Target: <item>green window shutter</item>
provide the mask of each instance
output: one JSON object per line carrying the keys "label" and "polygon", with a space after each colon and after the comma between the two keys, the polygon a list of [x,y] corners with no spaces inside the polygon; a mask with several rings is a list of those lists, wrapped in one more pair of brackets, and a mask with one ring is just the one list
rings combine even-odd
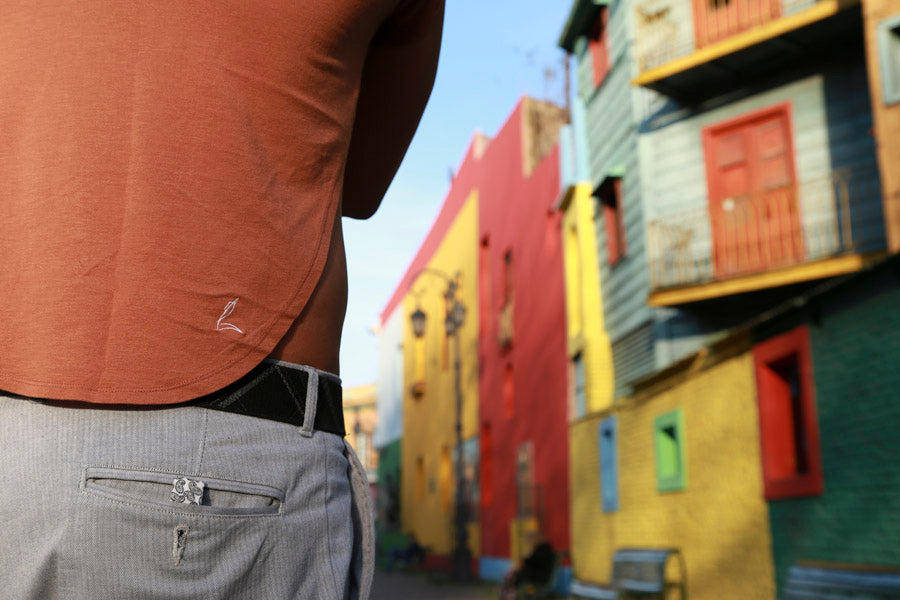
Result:
{"label": "green window shutter", "polygon": [[683,410],[679,409],[657,417],[654,422],[654,430],[657,464],[657,475],[658,491],[664,492],[685,490],[686,486],[685,432]]}

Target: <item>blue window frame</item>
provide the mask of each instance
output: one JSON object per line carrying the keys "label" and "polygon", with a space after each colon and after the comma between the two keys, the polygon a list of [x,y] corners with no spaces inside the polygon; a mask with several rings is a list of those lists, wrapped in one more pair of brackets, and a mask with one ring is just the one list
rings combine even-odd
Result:
{"label": "blue window frame", "polygon": [[617,417],[610,417],[599,423],[598,429],[598,445],[600,453],[600,472],[602,504],[604,512],[613,512],[619,510],[617,454]]}

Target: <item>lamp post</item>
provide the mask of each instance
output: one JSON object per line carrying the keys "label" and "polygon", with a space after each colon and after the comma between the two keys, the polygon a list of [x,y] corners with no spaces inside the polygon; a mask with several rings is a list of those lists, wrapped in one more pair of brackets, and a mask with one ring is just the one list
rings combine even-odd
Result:
{"label": "lamp post", "polygon": [[[454,525],[453,575],[456,580],[469,580],[471,576],[471,553],[469,549],[467,525],[468,521],[467,506],[465,500],[465,476],[463,464],[462,415],[461,365],[461,352],[459,331],[465,319],[466,307],[456,296],[461,275],[458,271],[453,278],[436,269],[424,269],[413,280],[422,274],[430,274],[440,277],[448,284],[444,296],[447,308],[445,322],[446,335],[453,338],[455,351],[454,370],[455,405],[455,427],[457,456]],[[411,316],[412,327],[415,336],[420,339],[424,336],[427,316],[418,306]]]}

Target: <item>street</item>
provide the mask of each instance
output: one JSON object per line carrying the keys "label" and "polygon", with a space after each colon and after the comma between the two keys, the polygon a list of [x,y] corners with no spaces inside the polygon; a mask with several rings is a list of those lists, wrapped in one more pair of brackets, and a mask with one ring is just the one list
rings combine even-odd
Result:
{"label": "street", "polygon": [[416,572],[395,572],[376,571],[374,579],[372,600],[477,600],[498,599],[500,587],[482,582],[465,585],[451,583],[446,575],[434,573]]}

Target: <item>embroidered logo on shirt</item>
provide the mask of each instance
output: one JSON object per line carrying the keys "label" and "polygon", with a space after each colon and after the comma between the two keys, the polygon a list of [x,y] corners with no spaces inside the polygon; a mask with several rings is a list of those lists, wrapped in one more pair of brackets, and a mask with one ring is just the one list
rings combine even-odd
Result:
{"label": "embroidered logo on shirt", "polygon": [[229,317],[234,311],[239,298],[236,298],[227,303],[222,314],[218,319],[216,329],[217,331],[232,330],[242,334],[244,333],[240,328],[223,320]]}
{"label": "embroidered logo on shirt", "polygon": [[196,505],[200,505],[202,500],[205,483],[199,480],[193,480],[186,477],[182,477],[174,480],[173,487],[170,498],[173,502]]}

